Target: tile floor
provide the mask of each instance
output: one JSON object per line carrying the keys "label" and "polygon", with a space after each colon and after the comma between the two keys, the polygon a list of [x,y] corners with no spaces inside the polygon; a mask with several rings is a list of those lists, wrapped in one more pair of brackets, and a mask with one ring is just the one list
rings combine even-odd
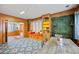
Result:
{"label": "tile floor", "polygon": [[59,43],[56,43],[59,41],[55,40],[57,39],[51,38],[52,39],[48,41],[47,44],[45,44],[42,48],[41,45],[42,45],[40,41],[33,40],[29,38],[20,38],[12,37],[8,37],[8,42],[5,44],[0,44],[0,54],[79,54],[79,48],[76,44],[75,46],[75,42],[74,44],[70,39],[64,39],[63,44],[65,45],[61,46],[60,47]]}
{"label": "tile floor", "polygon": [[5,44],[0,44],[0,54],[37,54],[38,50],[41,49],[41,42],[40,41],[36,41],[28,38],[18,38],[12,37],[8,37],[8,42]]}

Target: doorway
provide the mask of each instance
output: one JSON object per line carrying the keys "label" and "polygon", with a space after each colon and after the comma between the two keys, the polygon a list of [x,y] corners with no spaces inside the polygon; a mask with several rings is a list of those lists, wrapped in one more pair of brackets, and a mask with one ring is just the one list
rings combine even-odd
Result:
{"label": "doorway", "polygon": [[[3,29],[2,33],[3,31],[3,38],[2,42],[5,43],[10,43],[11,41],[11,39],[16,38],[23,38],[24,36],[24,23],[20,22],[10,21],[3,21],[3,26],[2,24]],[[8,37],[13,37],[11,38]]]}

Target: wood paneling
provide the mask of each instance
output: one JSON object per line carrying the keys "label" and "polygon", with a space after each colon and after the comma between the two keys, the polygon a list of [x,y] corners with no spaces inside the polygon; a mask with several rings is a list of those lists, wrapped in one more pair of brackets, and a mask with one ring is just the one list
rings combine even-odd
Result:
{"label": "wood paneling", "polygon": [[79,47],[79,40],[77,40],[76,43]]}
{"label": "wood paneling", "polygon": [[8,15],[0,13],[0,15],[3,21],[4,20],[11,21],[22,22],[26,22],[27,20],[28,19],[24,19],[13,16]]}
{"label": "wood paneling", "polygon": [[20,35],[20,32],[22,32],[18,30],[14,32],[8,32],[7,35],[10,36],[16,36]]}
{"label": "wood paneling", "polygon": [[79,3],[75,9],[75,11],[79,11]]}
{"label": "wood paneling", "polygon": [[27,33],[29,29],[28,22],[29,21],[25,22],[24,23],[24,37],[27,37],[29,35]]}
{"label": "wood paneling", "polygon": [[51,17],[56,17],[65,16],[69,15],[74,14],[75,10],[75,8],[68,10],[56,13],[52,14],[51,13]]}
{"label": "wood paneling", "polygon": [[[6,24],[4,23],[10,21],[13,22],[20,22],[24,23],[24,31],[24,35],[27,35],[25,33],[28,33],[26,32],[28,28],[27,24],[27,20],[25,19],[23,19],[12,16],[7,15],[0,13],[0,35],[1,39],[0,37],[0,43],[5,43],[6,39],[6,35],[5,32],[6,34],[5,29],[6,27],[5,26]],[[9,36],[10,34],[13,35],[17,35],[17,32],[11,32],[13,33],[8,33]]]}
{"label": "wood paneling", "polygon": [[0,16],[0,43],[4,43],[6,38],[5,31],[5,24],[6,26],[5,21],[2,20]]}
{"label": "wood paneling", "polygon": [[3,40],[2,33],[2,21],[0,17],[0,43],[2,43],[2,38]]}
{"label": "wood paneling", "polygon": [[79,40],[73,40],[73,41],[79,48]]}

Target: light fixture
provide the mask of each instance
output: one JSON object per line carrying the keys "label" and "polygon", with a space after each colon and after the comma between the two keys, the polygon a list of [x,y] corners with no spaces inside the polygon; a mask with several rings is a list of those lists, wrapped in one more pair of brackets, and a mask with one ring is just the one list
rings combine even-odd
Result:
{"label": "light fixture", "polygon": [[64,7],[69,7],[71,5],[67,5]]}
{"label": "light fixture", "polygon": [[22,11],[21,10],[20,15],[22,15],[26,12],[24,11]]}

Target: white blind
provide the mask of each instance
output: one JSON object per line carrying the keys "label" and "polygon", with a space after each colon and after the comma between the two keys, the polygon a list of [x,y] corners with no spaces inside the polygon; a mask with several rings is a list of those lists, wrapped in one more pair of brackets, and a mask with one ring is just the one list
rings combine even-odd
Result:
{"label": "white blind", "polygon": [[32,32],[40,32],[42,29],[42,21],[44,20],[39,19],[41,20],[38,20],[31,22],[31,26],[33,26],[31,28]]}
{"label": "white blind", "polygon": [[78,39],[79,41],[79,12],[76,12],[75,15],[75,39]]}

